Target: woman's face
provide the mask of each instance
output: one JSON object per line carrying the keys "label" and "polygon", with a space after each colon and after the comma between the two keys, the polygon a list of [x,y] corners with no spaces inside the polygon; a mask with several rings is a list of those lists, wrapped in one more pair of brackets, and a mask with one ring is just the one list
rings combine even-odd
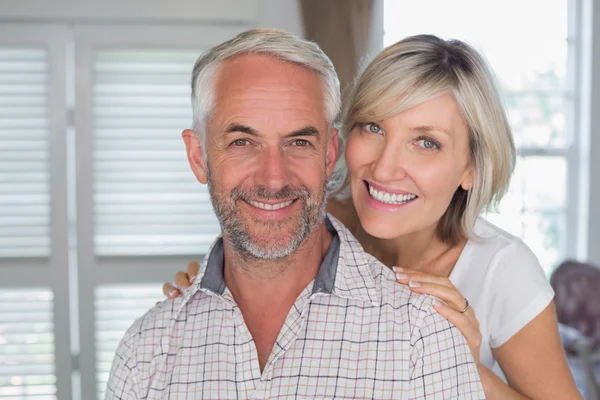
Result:
{"label": "woman's face", "polygon": [[355,126],[349,136],[345,155],[350,177],[352,198],[363,228],[371,235],[383,239],[390,239],[436,227],[438,222],[447,209],[454,194],[460,185],[466,190],[470,188],[472,176],[469,160],[469,148],[468,127],[453,96],[448,94],[436,97],[384,120]]}

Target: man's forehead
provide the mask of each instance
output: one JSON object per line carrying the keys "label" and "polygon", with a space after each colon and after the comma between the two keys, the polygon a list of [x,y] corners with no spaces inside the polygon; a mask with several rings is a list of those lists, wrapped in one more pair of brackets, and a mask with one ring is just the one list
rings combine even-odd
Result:
{"label": "man's forehead", "polygon": [[215,88],[217,96],[224,96],[240,90],[248,90],[257,91],[258,95],[262,90],[267,91],[296,91],[298,95],[302,95],[322,98],[324,93],[322,83],[317,74],[313,71],[293,63],[276,59],[270,56],[258,54],[247,54],[234,57],[223,62],[215,77]]}
{"label": "man's forehead", "polygon": [[324,100],[324,93],[321,82],[314,72],[287,62],[280,61],[264,55],[245,55],[228,60],[228,64],[224,64],[217,77],[215,96],[215,107],[212,121],[218,123],[220,129],[235,124],[248,126],[260,131],[260,125],[267,123],[279,126],[290,132],[308,126],[317,126],[323,131],[323,125],[327,124]]}

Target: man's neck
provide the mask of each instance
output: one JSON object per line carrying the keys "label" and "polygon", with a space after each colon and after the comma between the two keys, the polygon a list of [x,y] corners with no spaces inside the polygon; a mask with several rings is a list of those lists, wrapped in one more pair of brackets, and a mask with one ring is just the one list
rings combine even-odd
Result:
{"label": "man's neck", "polygon": [[332,241],[332,236],[323,222],[305,239],[299,248],[288,257],[276,260],[258,260],[238,255],[224,236],[224,253],[225,257],[224,274],[225,282],[237,304],[256,346],[260,368],[262,372],[287,316],[295,301],[301,293],[316,276],[328,248]]}
{"label": "man's neck", "polygon": [[224,235],[224,281],[238,304],[269,304],[278,303],[286,297],[296,298],[301,292],[316,276],[324,256],[332,240],[332,236],[323,222],[306,238],[297,250],[287,257],[273,260],[263,260],[238,254]]}

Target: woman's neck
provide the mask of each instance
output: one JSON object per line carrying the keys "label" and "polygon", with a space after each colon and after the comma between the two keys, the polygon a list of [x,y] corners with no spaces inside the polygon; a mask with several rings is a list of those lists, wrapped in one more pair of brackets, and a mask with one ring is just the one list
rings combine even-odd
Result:
{"label": "woman's neck", "polygon": [[[391,239],[382,239],[373,237],[361,228],[356,237],[364,247],[366,252],[372,255],[389,267],[396,266],[409,268],[441,276],[449,276],[466,242],[462,241],[456,246],[450,246],[439,239],[434,226],[430,228]],[[450,256],[450,262],[439,263],[435,261],[443,258],[446,262],[446,254]]]}

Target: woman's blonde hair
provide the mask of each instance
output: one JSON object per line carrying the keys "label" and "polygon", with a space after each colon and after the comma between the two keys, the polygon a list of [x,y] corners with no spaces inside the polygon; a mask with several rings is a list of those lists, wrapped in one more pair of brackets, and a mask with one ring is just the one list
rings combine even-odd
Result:
{"label": "woman's blonde hair", "polygon": [[[358,77],[342,115],[341,135],[345,140],[357,124],[381,121],[442,94],[452,94],[468,126],[470,162],[474,175],[472,188],[466,191],[458,187],[447,210],[438,223],[438,235],[445,243],[454,244],[465,238],[473,237],[473,229],[476,219],[483,209],[496,205],[507,191],[516,160],[516,152],[511,130],[493,74],[483,57],[472,46],[457,40],[444,40],[432,35],[419,35],[406,38],[383,50]],[[349,179],[345,175],[336,193],[343,197],[348,191]],[[337,179],[340,180],[340,172],[345,170],[343,156],[337,169]]]}

